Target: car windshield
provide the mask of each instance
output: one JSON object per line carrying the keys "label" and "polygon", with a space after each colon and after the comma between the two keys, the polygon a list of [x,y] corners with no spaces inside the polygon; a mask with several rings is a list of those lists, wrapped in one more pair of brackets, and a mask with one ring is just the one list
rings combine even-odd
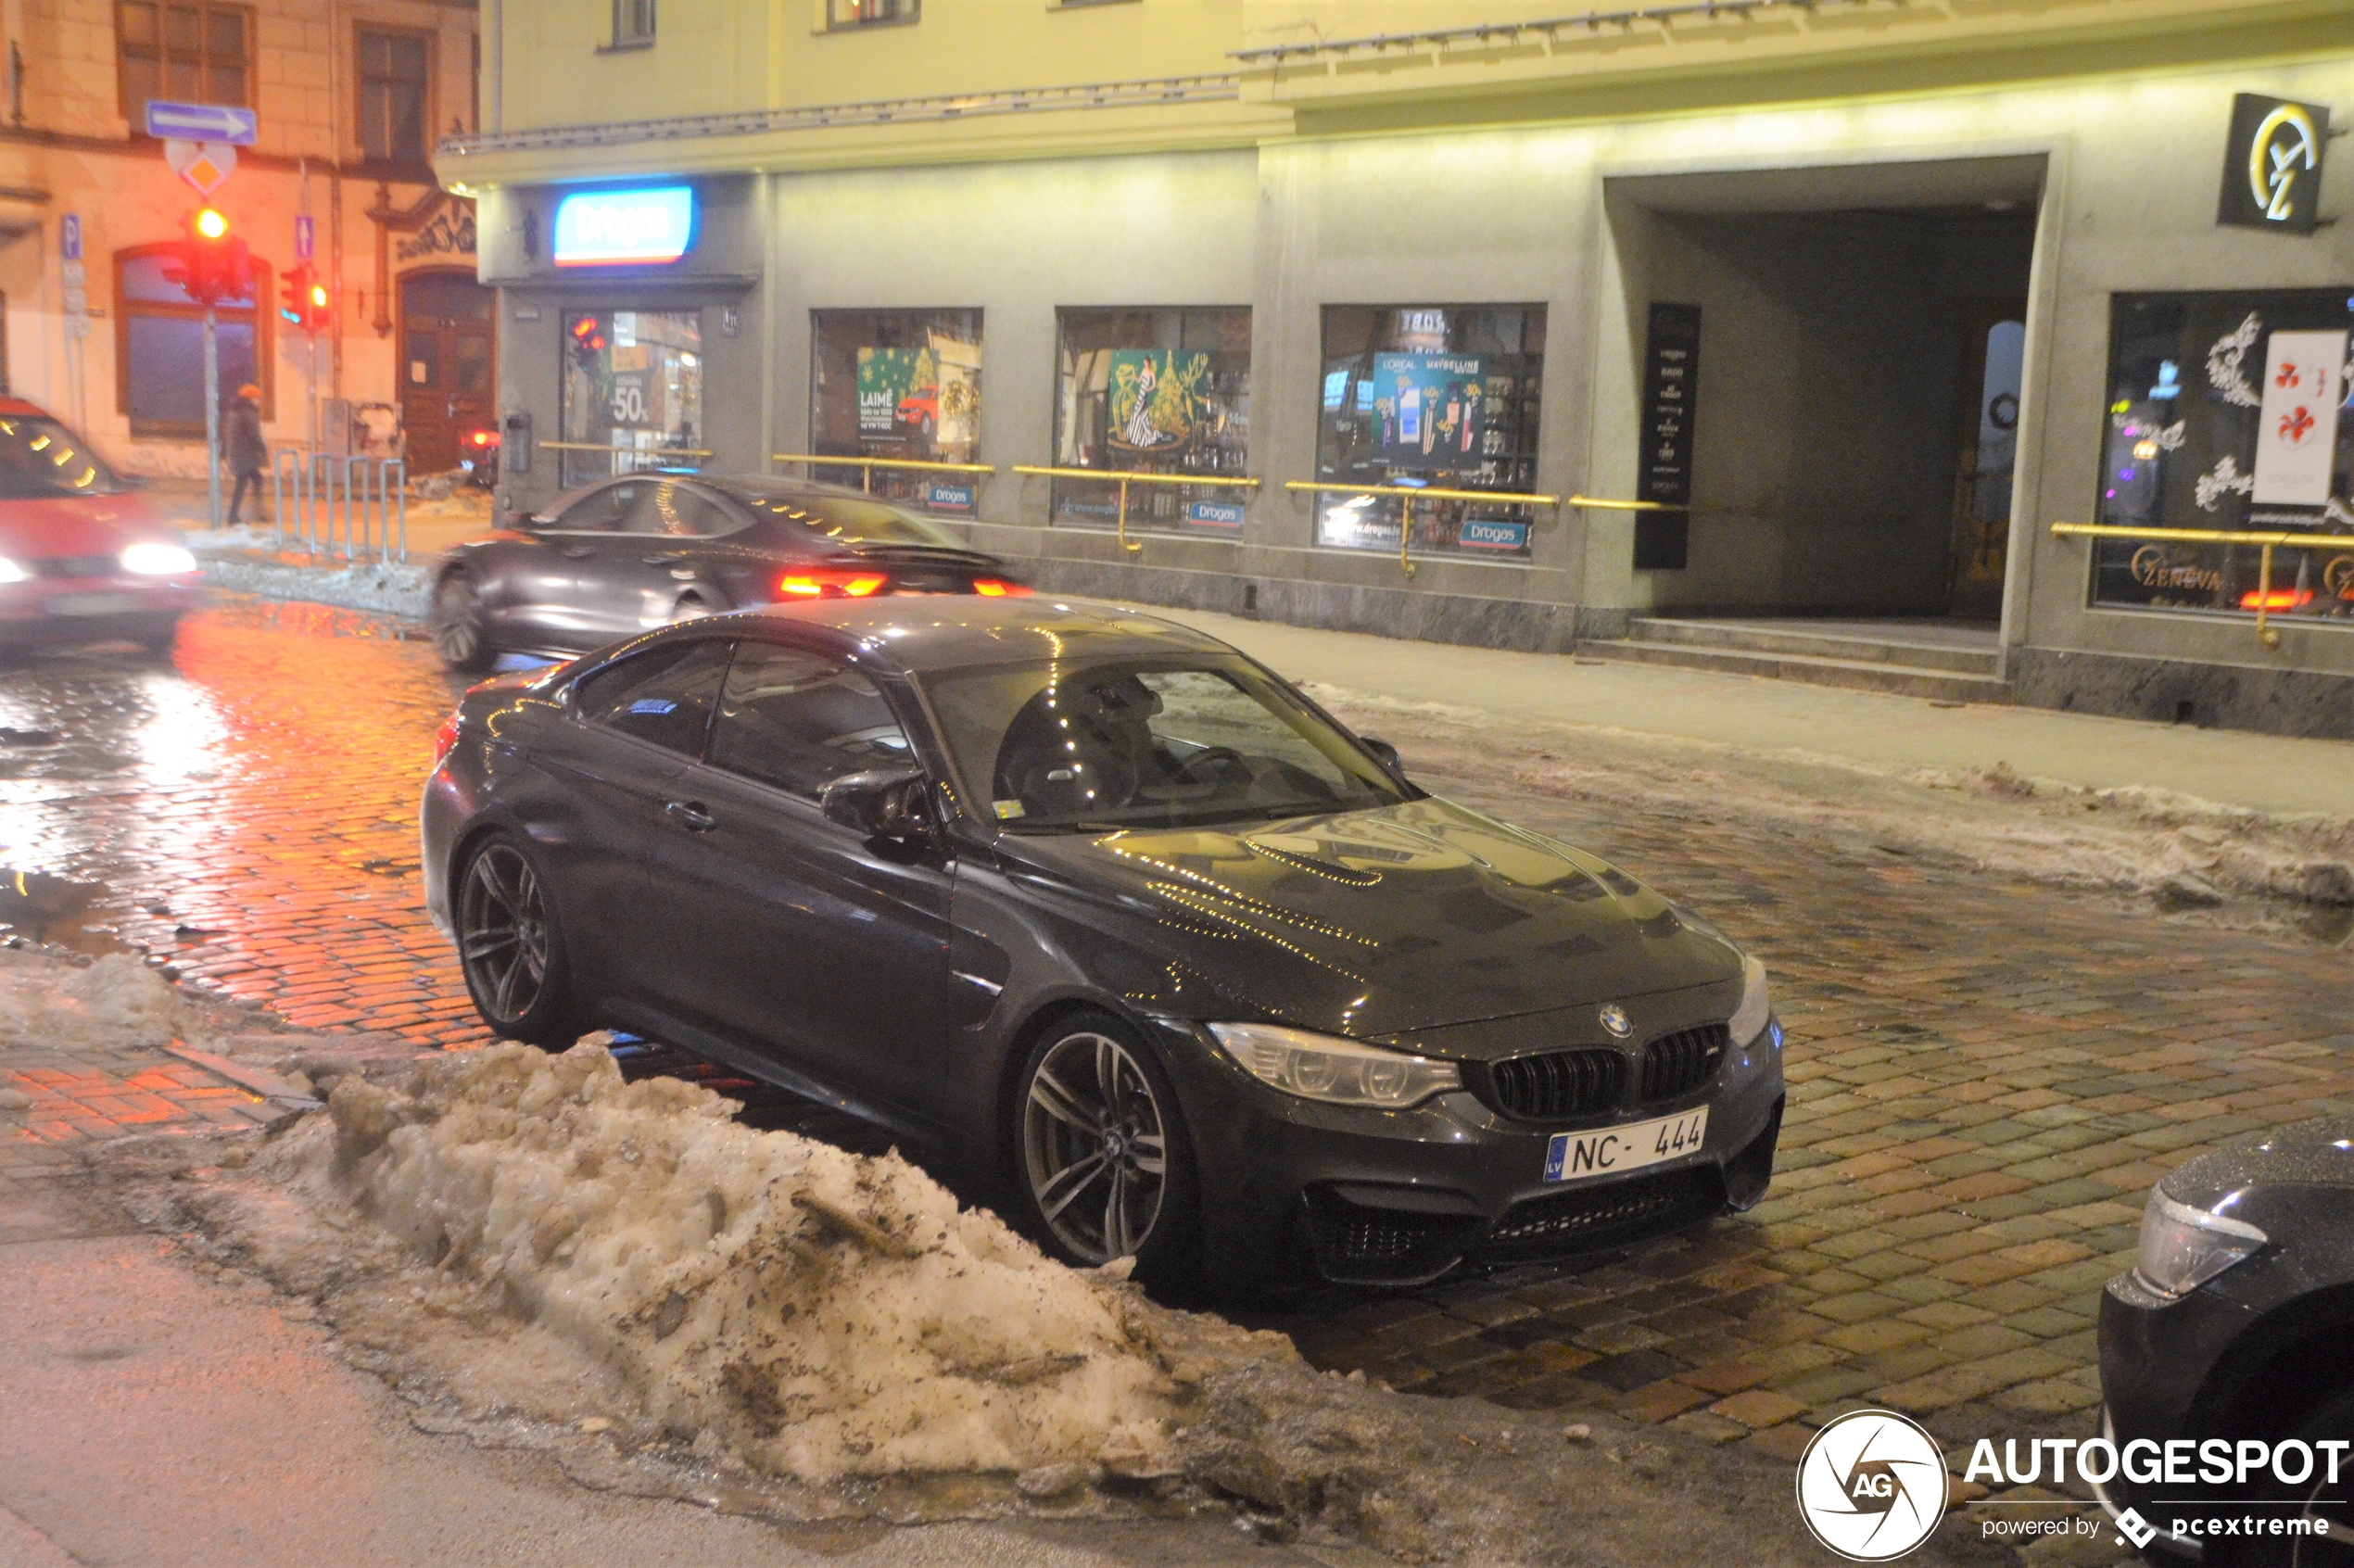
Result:
{"label": "car windshield", "polygon": [[1181,827],[1376,807],[1404,800],[1404,792],[1344,735],[1287,689],[1236,657],[1205,657],[984,666],[936,674],[921,679],[969,797],[981,798],[999,823],[1016,831]]}
{"label": "car windshield", "polygon": [[122,487],[103,460],[61,424],[44,416],[0,415],[0,499],[14,499],[112,494]]}
{"label": "car windshield", "polygon": [[782,488],[741,487],[730,488],[755,515],[777,517],[806,528],[825,541],[841,545],[906,545],[959,550],[968,548],[948,529],[915,512],[867,498]]}

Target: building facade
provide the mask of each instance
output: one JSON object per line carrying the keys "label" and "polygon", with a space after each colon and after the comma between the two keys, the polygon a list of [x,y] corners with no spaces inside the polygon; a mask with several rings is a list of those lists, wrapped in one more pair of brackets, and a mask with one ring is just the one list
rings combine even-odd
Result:
{"label": "building facade", "polygon": [[436,168],[482,211],[481,279],[500,288],[500,409],[514,424],[504,504],[537,509],[567,486],[637,465],[815,469],[926,506],[1051,587],[1411,637],[1550,651],[1620,639],[1643,617],[1842,617],[1999,625],[1999,674],[2015,701],[2108,714],[2354,737],[2354,156],[2331,157],[2331,120],[2354,116],[2354,12],[2311,0],[2101,0],[2070,8],[1775,0],[1569,13],[1555,4],[1313,4],[1255,0],[832,0],[759,6],[708,0],[596,7],[499,0],[486,11],[482,131],[443,142]]}
{"label": "building facade", "polygon": [[[265,432],[275,446],[353,439],[388,454],[405,450],[414,471],[456,463],[454,427],[490,421],[496,378],[492,296],[476,283],[472,203],[440,190],[428,162],[436,138],[474,129],[478,16],[471,0],[0,0],[10,69],[0,130],[0,382],[81,428],[121,468],[148,475],[198,475],[205,465],[200,311],[164,273],[165,251],[202,197],[168,167],[164,144],[145,134],[148,100],[228,105],[253,110],[259,128],[210,199],[250,247],[252,295],[219,309],[220,374],[225,396],[248,382],[259,386]],[[313,335],[280,318],[282,280],[297,263],[297,220],[312,233],[310,263],[333,295],[330,327]],[[351,422],[345,432],[326,433],[324,409]]]}

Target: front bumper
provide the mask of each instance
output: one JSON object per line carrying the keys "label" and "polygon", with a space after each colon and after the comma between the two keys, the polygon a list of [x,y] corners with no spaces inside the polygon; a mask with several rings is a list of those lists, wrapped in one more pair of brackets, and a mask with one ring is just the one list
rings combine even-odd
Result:
{"label": "front bumper", "polygon": [[19,646],[145,639],[160,633],[199,604],[202,588],[196,576],[171,577],[37,578],[0,586],[0,645]]}
{"label": "front bumper", "polygon": [[1620,1176],[1546,1182],[1543,1171],[1554,1129],[1501,1117],[1469,1092],[1450,1093],[1398,1112],[1331,1106],[1282,1094],[1252,1079],[1183,1023],[1162,1024],[1199,1169],[1206,1256],[1215,1272],[1234,1280],[1306,1277],[1347,1283],[1402,1286],[1429,1281],[1461,1265],[1550,1261],[1604,1253],[1752,1206],[1766,1193],[1785,1093],[1773,1028],[1747,1048],[1731,1048],[1714,1080],[1694,1092],[1617,1120],[1646,1121],[1706,1106],[1710,1119],[1699,1151]]}

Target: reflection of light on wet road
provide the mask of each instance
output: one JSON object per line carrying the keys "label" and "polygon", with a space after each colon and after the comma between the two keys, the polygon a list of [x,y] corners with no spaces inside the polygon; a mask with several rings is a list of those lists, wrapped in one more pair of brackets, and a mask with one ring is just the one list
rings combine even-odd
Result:
{"label": "reflection of light on wet road", "polygon": [[435,727],[458,691],[423,642],[404,639],[394,622],[322,607],[236,601],[184,622],[173,669],[126,655],[93,652],[35,656],[0,673],[0,728],[49,742],[0,746],[0,866],[95,885],[74,944],[125,943],[171,961],[186,980],[265,1003],[297,1024],[385,1028],[441,1044],[481,1041],[449,949],[425,918],[417,871],[416,809]]}

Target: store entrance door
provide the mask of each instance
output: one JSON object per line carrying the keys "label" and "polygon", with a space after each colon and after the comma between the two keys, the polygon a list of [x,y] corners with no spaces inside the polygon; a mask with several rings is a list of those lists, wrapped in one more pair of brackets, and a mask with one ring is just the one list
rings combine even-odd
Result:
{"label": "store entrance door", "polygon": [[465,272],[437,271],[409,274],[399,285],[401,363],[400,385],[408,465],[416,474],[445,472],[458,466],[466,432],[493,425],[496,378],[495,294]]}

